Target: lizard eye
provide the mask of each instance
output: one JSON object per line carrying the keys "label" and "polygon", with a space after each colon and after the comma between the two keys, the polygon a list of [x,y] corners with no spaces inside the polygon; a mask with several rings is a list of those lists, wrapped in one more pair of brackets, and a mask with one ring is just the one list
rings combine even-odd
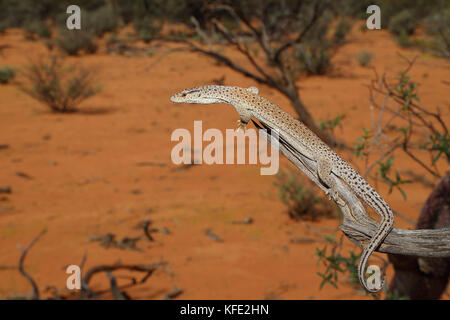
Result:
{"label": "lizard eye", "polygon": [[180,96],[185,97],[186,97],[187,93],[184,93]]}

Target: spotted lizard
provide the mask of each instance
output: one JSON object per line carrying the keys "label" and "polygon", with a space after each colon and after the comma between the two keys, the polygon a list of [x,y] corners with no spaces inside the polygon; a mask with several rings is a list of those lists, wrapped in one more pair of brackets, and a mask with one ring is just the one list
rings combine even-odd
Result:
{"label": "spotted lizard", "polygon": [[334,177],[338,177],[347,183],[355,193],[374,209],[380,218],[380,223],[376,232],[362,252],[358,267],[358,274],[359,280],[365,289],[370,292],[378,292],[384,285],[386,277],[382,278],[381,287],[372,289],[368,287],[364,277],[367,263],[370,256],[380,245],[393,228],[394,219],[392,210],[376,191],[364,178],[305,125],[300,121],[296,119],[273,103],[259,95],[259,90],[255,87],[244,88],[233,86],[208,85],[184,90],[173,95],[170,100],[176,103],[190,103],[205,104],[220,103],[231,104],[239,114],[238,129],[244,129],[253,116],[267,127],[276,129],[281,139],[304,156],[317,163],[317,178],[327,189],[326,194],[339,204],[343,203],[338,194],[336,181]]}

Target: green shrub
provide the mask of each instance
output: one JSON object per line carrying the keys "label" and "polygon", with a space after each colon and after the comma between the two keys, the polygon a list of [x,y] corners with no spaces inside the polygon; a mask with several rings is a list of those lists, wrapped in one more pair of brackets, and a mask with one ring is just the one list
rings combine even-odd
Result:
{"label": "green shrub", "polygon": [[344,41],[346,36],[349,32],[351,29],[351,24],[347,21],[344,19],[340,19],[336,27],[335,31],[333,35],[333,41],[337,44],[343,44]]}
{"label": "green shrub", "polygon": [[23,28],[25,31],[25,37],[30,40],[36,40],[36,36],[40,37],[41,38],[47,39],[51,37],[51,31],[49,27],[45,22],[37,20],[33,20],[25,23]]}
{"label": "green shrub", "polygon": [[158,20],[152,17],[148,16],[145,16],[136,20],[135,19],[133,26],[137,33],[139,39],[144,41],[145,42],[149,42],[155,36],[156,36],[163,26],[163,24],[162,20]]}
{"label": "green shrub", "polygon": [[111,5],[105,5],[93,11],[87,11],[85,19],[85,30],[94,35],[99,37],[103,35],[104,33],[114,31],[119,26],[119,22],[118,17]]}
{"label": "green shrub", "polygon": [[312,183],[308,183],[309,185],[305,187],[305,182],[298,179],[298,173],[291,172],[290,177],[284,172],[280,172],[275,183],[279,188],[279,197],[288,207],[288,213],[291,218],[295,220],[315,220],[320,217],[331,217],[335,215],[335,210],[331,204],[331,203],[316,195],[314,191],[312,191]]}
{"label": "green shrub", "polygon": [[305,45],[306,49],[303,48],[303,46],[299,46],[299,50],[297,56],[300,61],[301,61],[302,65],[301,69],[305,71],[309,74],[318,75],[322,75],[326,73],[330,69],[331,65],[330,58],[329,58],[327,46],[322,43],[315,43]]}
{"label": "green shrub", "polygon": [[0,83],[2,84],[6,84],[10,82],[15,76],[15,71],[14,69],[7,66],[2,66],[4,67],[0,68]]}
{"label": "green shrub", "polygon": [[85,53],[96,53],[97,47],[94,35],[89,32],[82,30],[69,30],[62,28],[59,33],[56,43],[63,51],[70,55],[77,55],[82,51]]}
{"label": "green shrub", "polygon": [[362,67],[365,67],[369,65],[373,57],[373,54],[367,51],[364,50],[357,54],[357,57],[356,57],[359,63]]}
{"label": "green shrub", "polygon": [[392,17],[389,22],[388,28],[394,35],[399,36],[404,34],[409,35],[413,34],[416,27],[416,18],[411,10],[406,9],[401,11]]}
{"label": "green shrub", "polygon": [[6,22],[4,21],[0,21],[0,34],[4,33],[7,28],[8,27]]}
{"label": "green shrub", "polygon": [[425,20],[425,25],[427,33],[433,37],[425,44],[426,48],[425,49],[437,55],[444,57],[448,59],[450,58],[450,4],[449,7],[439,13],[435,13],[429,16]]}
{"label": "green shrub", "polygon": [[117,0],[118,6],[118,12],[124,23],[127,24],[133,21],[135,14],[135,12],[136,2],[127,0]]}
{"label": "green shrub", "polygon": [[[300,63],[295,68],[305,72],[308,74],[319,75],[326,74],[331,68],[331,56],[335,53],[337,48],[343,44],[346,36],[352,27],[345,18],[340,18],[333,31],[331,28],[335,17],[331,11],[325,11],[323,14],[305,35],[301,43],[296,47],[296,51],[294,54],[294,58]],[[300,27],[298,28],[305,28],[305,22],[299,21]],[[307,8],[312,11],[312,6]]]}
{"label": "green shrub", "polygon": [[100,91],[100,87],[94,84],[93,70],[74,65],[65,66],[62,59],[57,56],[52,56],[47,59],[40,59],[30,64],[23,73],[26,82],[19,83],[20,89],[35,99],[45,104],[56,112],[74,112],[79,104],[84,100],[94,95]]}

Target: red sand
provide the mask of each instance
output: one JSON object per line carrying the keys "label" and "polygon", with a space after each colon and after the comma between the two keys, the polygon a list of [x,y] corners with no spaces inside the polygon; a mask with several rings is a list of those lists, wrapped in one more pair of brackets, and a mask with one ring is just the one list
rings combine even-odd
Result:
{"label": "red sand", "polygon": [[[0,265],[17,264],[20,254],[17,244],[24,246],[45,227],[48,231],[27,256],[25,267],[43,290],[49,284],[63,289],[66,279],[65,266],[80,263],[84,251],[88,251],[87,268],[100,264],[114,263],[118,259],[127,263],[152,263],[162,259],[168,262],[173,274],[158,272],[143,285],[127,291],[134,299],[159,299],[176,287],[183,288],[182,299],[368,299],[366,295],[353,289],[347,283],[339,283],[339,290],[329,286],[319,289],[321,279],[316,273],[325,269],[317,264],[316,247],[322,248],[324,243],[292,244],[289,240],[294,237],[314,237],[308,228],[324,235],[336,232],[339,238],[338,219],[322,219],[316,222],[295,223],[288,218],[285,207],[279,199],[274,176],[261,176],[257,165],[202,165],[179,171],[170,161],[170,150],[176,144],[169,139],[175,128],[192,128],[194,120],[203,120],[203,128],[234,128],[237,115],[232,107],[223,105],[200,106],[172,104],[168,98],[180,89],[206,84],[225,75],[226,85],[252,86],[256,83],[199,54],[175,52],[161,58],[167,51],[161,47],[152,57],[128,57],[97,54],[69,59],[98,69],[103,91],[79,106],[81,110],[104,110],[98,114],[81,113],[64,115],[47,112],[47,108],[10,85],[0,85],[0,144],[8,144],[10,148],[0,151],[0,186],[12,186],[13,192],[0,205]],[[387,31],[362,32],[355,31],[333,59],[336,68],[335,75],[303,78],[300,83],[302,98],[316,119],[326,119],[345,113],[344,127],[339,137],[352,145],[364,127],[370,127],[368,90],[365,86],[373,77],[373,70],[359,66],[354,56],[362,50],[374,53],[373,64],[379,74],[386,71],[392,77],[406,65],[398,53],[411,57],[419,55],[411,74],[420,84],[420,98],[424,106],[440,106],[448,121],[448,87],[440,81],[449,77],[449,65],[445,60],[399,48]],[[156,243],[151,243],[144,238],[137,244],[144,252],[104,248],[86,240],[89,235],[113,233],[119,238],[139,236],[143,231],[132,229],[140,220],[151,219],[155,228],[168,227],[172,234],[155,233]],[[0,44],[10,45],[0,56],[0,64],[22,68],[31,54],[48,52],[42,43],[26,41],[19,30],[8,30],[0,39]],[[379,191],[391,206],[415,221],[430,189],[416,183],[403,187],[409,198],[404,200],[397,191],[389,195],[386,187],[378,184]],[[16,271],[1,271],[0,296],[30,291],[29,283]],[[293,114],[293,110],[286,99],[270,88],[259,86],[260,93]],[[402,170],[409,168],[420,174],[422,170],[405,157],[397,157]],[[214,242],[204,234],[208,227],[223,238],[223,243]],[[102,274],[92,281],[95,288],[107,287],[106,277]],[[248,225],[234,225],[230,221],[252,217],[255,223]],[[397,218],[396,228],[412,228],[405,222]],[[344,239],[345,249],[360,250]],[[34,179],[25,179],[15,173],[24,172]],[[138,162],[151,162],[158,165],[136,166]],[[282,167],[293,167],[283,158]],[[393,275],[389,268],[388,279]]]}

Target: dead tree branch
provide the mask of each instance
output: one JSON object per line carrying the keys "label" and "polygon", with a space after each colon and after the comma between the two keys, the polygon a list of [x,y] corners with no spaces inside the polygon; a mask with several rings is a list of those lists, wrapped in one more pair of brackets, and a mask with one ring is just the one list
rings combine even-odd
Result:
{"label": "dead tree branch", "polygon": [[[378,252],[424,257],[450,257],[450,228],[414,230],[407,230],[394,228],[377,250]],[[378,223],[368,215],[360,200],[352,190],[336,176],[333,176],[337,184],[340,198],[345,202],[344,206],[337,205],[341,211],[344,217],[342,223],[339,228],[352,242],[361,247],[365,247],[377,230]],[[294,165],[311,179],[320,188],[325,192],[325,186],[316,178],[317,166],[316,162],[304,156],[284,140],[282,132],[272,133],[278,128],[270,128],[266,123],[261,123],[263,127],[267,130],[267,135],[279,136],[279,149]],[[263,129],[259,124],[252,120],[255,126],[259,129]],[[267,138],[268,143],[271,143],[271,139]]]}
{"label": "dead tree branch", "polygon": [[39,235],[34,238],[22,251],[22,254],[19,261],[18,269],[21,274],[29,281],[33,289],[31,299],[38,300],[39,298],[39,290],[37,285],[33,278],[25,271],[24,266],[24,262],[27,254],[31,248],[46,232],[46,230],[42,230]]}
{"label": "dead tree branch", "polygon": [[[396,292],[400,296],[404,296],[414,300],[417,299],[439,299],[442,294],[446,289],[450,273],[450,257],[441,258],[406,257],[399,255],[388,255],[389,259],[394,266],[395,274],[388,289],[392,292]],[[450,170],[432,192],[423,207],[417,223],[417,229],[428,228],[436,229],[450,226],[450,201],[448,196],[450,193]]]}

